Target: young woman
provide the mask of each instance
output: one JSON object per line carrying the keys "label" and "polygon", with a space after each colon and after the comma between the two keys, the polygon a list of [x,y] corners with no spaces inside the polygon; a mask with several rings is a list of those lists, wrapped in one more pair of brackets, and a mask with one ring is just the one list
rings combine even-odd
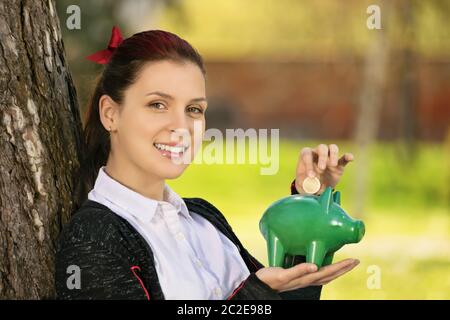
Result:
{"label": "young woman", "polygon": [[[165,180],[179,177],[189,163],[175,163],[174,159],[186,155],[192,160],[205,128],[205,113],[207,106],[205,83],[206,73],[201,56],[186,41],[171,33],[158,30],[142,32],[123,40],[118,29],[114,28],[108,48],[93,55],[89,59],[106,65],[95,89],[87,114],[84,130],[85,151],[80,174],[81,185],[78,189],[76,211],[62,232],[57,248],[55,273],[57,298],[66,299],[319,299],[322,286],[352,269],[358,264],[358,260],[348,259],[319,269],[313,264],[305,263],[305,257],[296,256],[292,268],[265,267],[247,252],[234,233],[221,212],[206,200],[199,198],[182,198],[166,184]],[[327,185],[335,187],[352,155],[346,154],[339,158],[337,145],[321,145],[313,149],[304,147],[300,155],[296,171],[296,178],[291,185],[292,193],[301,192],[302,181],[308,176],[319,176],[322,183],[321,193]],[[174,139],[175,133],[189,132],[190,141]],[[194,123],[200,123],[201,136],[194,133]]]}

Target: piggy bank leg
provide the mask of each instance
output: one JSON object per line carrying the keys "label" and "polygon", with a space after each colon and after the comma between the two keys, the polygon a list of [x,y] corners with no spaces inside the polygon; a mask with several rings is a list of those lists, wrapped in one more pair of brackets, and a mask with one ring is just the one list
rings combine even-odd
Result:
{"label": "piggy bank leg", "polygon": [[329,253],[325,255],[322,266],[326,266],[332,264],[333,259],[334,255],[334,253]]}
{"label": "piggy bank leg", "polygon": [[294,255],[290,255],[286,254],[285,257],[284,264],[284,268],[289,268],[293,266],[294,264],[295,257]]}
{"label": "piggy bank leg", "polygon": [[306,262],[316,264],[319,269],[322,266],[324,258],[326,254],[326,250],[325,246],[322,242],[318,241],[313,241],[308,245],[306,258]]}
{"label": "piggy bank leg", "polygon": [[269,266],[272,267],[283,267],[285,256],[285,251],[278,237],[270,230],[269,229],[267,243],[268,248],[268,252]]}

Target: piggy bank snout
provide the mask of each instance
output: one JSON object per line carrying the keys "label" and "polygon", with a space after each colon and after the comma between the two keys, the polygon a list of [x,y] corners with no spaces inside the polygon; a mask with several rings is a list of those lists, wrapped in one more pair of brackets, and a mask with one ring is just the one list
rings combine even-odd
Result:
{"label": "piggy bank snout", "polygon": [[365,226],[363,222],[359,220],[355,222],[354,233],[354,242],[357,243],[362,239],[365,233]]}

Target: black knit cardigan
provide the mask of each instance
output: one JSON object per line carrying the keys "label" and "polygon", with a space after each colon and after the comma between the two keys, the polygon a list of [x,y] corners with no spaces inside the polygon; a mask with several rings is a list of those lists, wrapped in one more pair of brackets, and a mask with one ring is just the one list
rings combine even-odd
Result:
{"label": "black knit cardigan", "polygon": [[[97,202],[87,199],[72,217],[70,221],[64,228],[58,240],[55,263],[55,285],[58,299],[129,299],[136,300],[140,299],[155,300],[165,299],[158,278],[154,262],[153,252],[148,244],[132,225],[105,206]],[[250,300],[311,299],[320,299],[321,286],[313,286],[285,292],[279,293],[271,288],[257,277],[255,272],[264,266],[253,257],[249,253],[243,246],[221,212],[206,200],[199,198],[183,198],[189,211],[199,214],[210,222],[236,245],[250,273],[249,277],[242,282],[230,295],[228,299]],[[69,284],[73,279],[74,271],[70,266],[78,266],[80,284],[79,288]],[[295,256],[294,265],[305,261],[305,256]]]}

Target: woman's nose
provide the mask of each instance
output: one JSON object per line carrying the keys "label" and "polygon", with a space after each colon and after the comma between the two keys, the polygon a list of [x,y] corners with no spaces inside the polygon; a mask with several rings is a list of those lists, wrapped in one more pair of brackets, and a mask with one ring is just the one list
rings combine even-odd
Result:
{"label": "woman's nose", "polygon": [[181,130],[181,131],[189,129],[187,116],[185,112],[183,111],[184,112],[177,111],[172,114],[172,118],[170,123],[169,128],[172,132],[176,130]]}

